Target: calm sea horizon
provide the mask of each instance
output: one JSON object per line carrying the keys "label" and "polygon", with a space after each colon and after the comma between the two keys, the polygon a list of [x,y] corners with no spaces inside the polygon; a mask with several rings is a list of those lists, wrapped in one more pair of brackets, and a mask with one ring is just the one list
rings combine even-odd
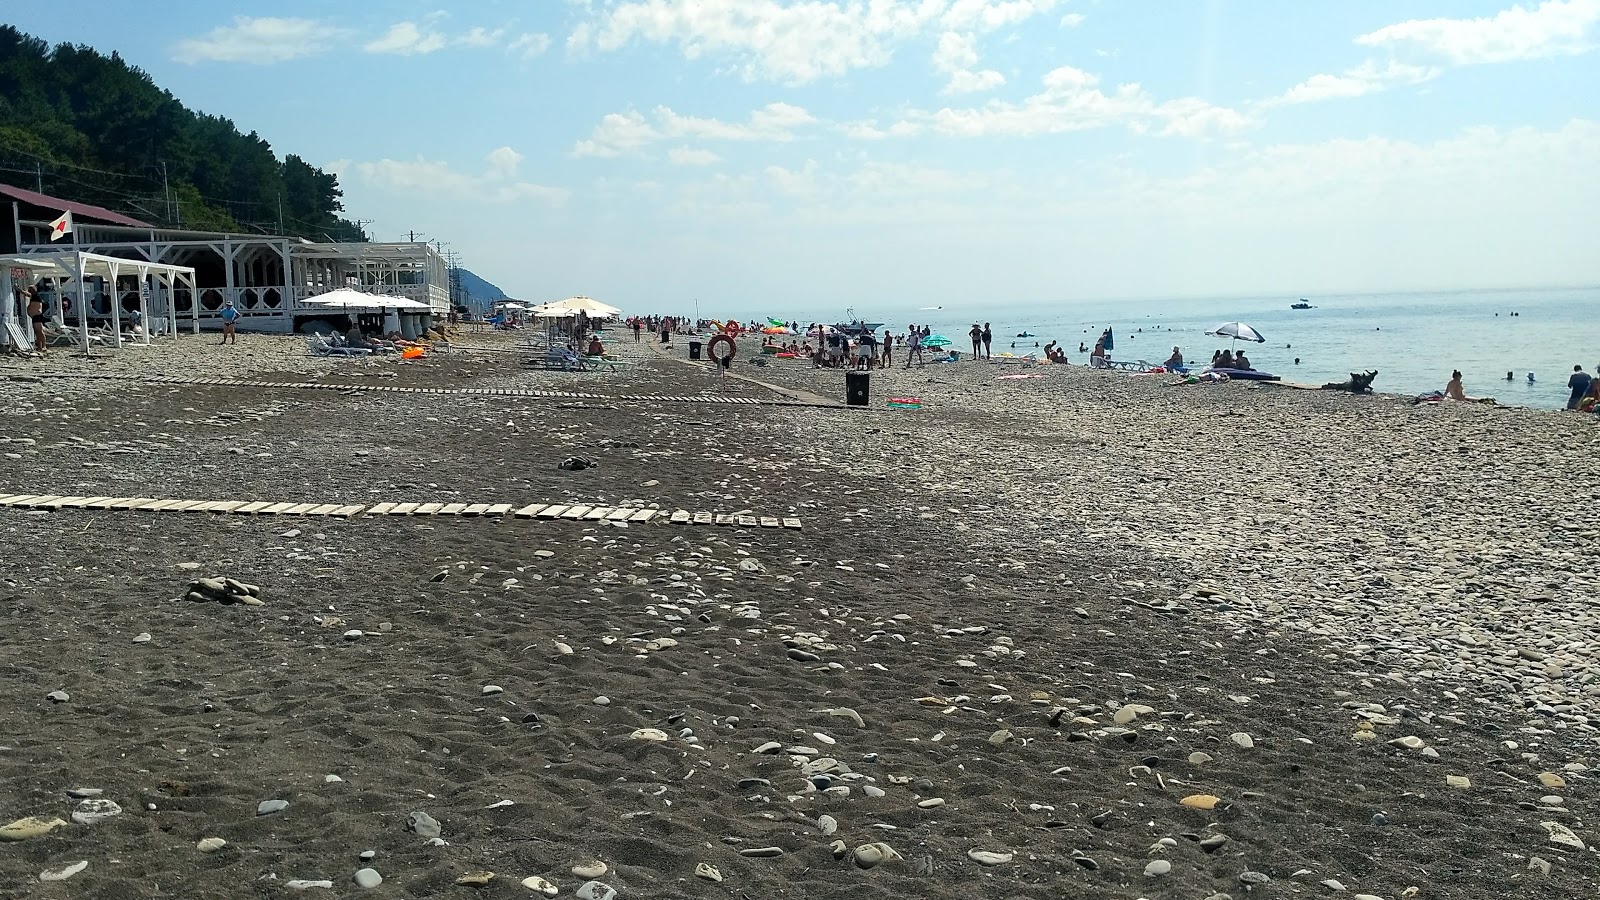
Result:
{"label": "calm sea horizon", "polygon": [[[1374,389],[1383,393],[1416,394],[1443,389],[1453,369],[1461,369],[1469,396],[1491,396],[1503,404],[1545,408],[1563,408],[1568,397],[1567,380],[1576,364],[1592,374],[1600,367],[1600,325],[1589,320],[1600,308],[1600,286],[1498,290],[1305,295],[1315,309],[1291,310],[1298,297],[1202,298],[1164,300],[1077,301],[1050,304],[985,301],[928,308],[910,302],[859,304],[852,308],[865,321],[880,322],[899,335],[912,324],[925,324],[952,339],[957,349],[969,349],[967,331],[974,322],[991,324],[994,352],[1028,353],[1052,339],[1061,341],[1074,364],[1086,363],[1086,354],[1077,352],[1080,342],[1090,345],[1108,325],[1115,334],[1114,359],[1161,362],[1179,345],[1190,362],[1208,362],[1214,350],[1230,347],[1230,341],[1205,335],[1224,322],[1242,321],[1263,333],[1266,343],[1244,345],[1254,366],[1290,381],[1319,384],[1346,380],[1351,372],[1379,371]],[[759,310],[761,315],[805,323],[844,321],[849,306]]]}

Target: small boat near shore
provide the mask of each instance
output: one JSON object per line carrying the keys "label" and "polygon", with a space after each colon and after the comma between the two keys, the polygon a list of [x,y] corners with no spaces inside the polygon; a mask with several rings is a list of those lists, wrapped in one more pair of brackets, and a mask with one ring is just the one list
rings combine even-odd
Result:
{"label": "small boat near shore", "polygon": [[1302,297],[1298,302],[1291,304],[1291,309],[1301,310],[1308,309],[1314,309],[1315,307]]}
{"label": "small boat near shore", "polygon": [[1280,377],[1270,373],[1254,369],[1244,370],[1229,368],[1207,367],[1202,374],[1214,374],[1226,376],[1232,380],[1267,381],[1281,381]]}

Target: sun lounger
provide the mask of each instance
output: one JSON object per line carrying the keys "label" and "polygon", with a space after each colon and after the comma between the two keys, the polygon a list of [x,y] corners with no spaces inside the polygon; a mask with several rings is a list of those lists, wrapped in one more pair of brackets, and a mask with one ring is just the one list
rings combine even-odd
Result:
{"label": "sun lounger", "polygon": [[584,358],[574,353],[558,348],[552,348],[544,354],[524,358],[524,365],[535,366],[548,370],[575,371],[588,371],[589,367]]}
{"label": "sun lounger", "polygon": [[369,355],[370,351],[360,348],[345,346],[337,346],[331,343],[320,334],[313,334],[308,337],[308,349],[311,356],[316,357],[352,357]]}

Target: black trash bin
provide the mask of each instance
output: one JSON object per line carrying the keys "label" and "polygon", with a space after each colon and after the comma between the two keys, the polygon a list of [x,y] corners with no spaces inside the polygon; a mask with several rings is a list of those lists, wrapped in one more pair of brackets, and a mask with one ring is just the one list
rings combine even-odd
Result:
{"label": "black trash bin", "polygon": [[846,375],[846,404],[852,406],[867,406],[869,402],[869,373],[864,371],[848,371]]}
{"label": "black trash bin", "polygon": [[702,359],[702,352],[703,344],[699,341],[688,341],[689,355],[689,359],[694,360],[698,360]]}

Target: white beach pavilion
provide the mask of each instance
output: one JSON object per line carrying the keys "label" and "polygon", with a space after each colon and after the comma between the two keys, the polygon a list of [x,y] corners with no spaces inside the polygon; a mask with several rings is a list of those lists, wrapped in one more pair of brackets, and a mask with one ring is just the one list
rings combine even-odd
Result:
{"label": "white beach pavilion", "polygon": [[[53,320],[65,323],[68,303],[76,297],[76,319],[79,344],[87,353],[90,343],[88,280],[96,277],[111,285],[119,285],[119,279],[135,278],[139,289],[110,304],[110,344],[119,349],[131,341],[124,338],[123,321],[137,310],[140,332],[130,336],[134,345],[150,346],[155,321],[165,323],[160,331],[175,337],[178,325],[176,291],[194,292],[196,284],[195,270],[190,267],[108,256],[80,250],[65,250],[0,258],[0,308],[0,327],[10,336],[19,312],[11,301],[15,281],[23,280],[31,285],[36,278],[57,278],[61,289],[47,293],[47,313]],[[197,330],[198,322],[191,307],[191,322]]]}

